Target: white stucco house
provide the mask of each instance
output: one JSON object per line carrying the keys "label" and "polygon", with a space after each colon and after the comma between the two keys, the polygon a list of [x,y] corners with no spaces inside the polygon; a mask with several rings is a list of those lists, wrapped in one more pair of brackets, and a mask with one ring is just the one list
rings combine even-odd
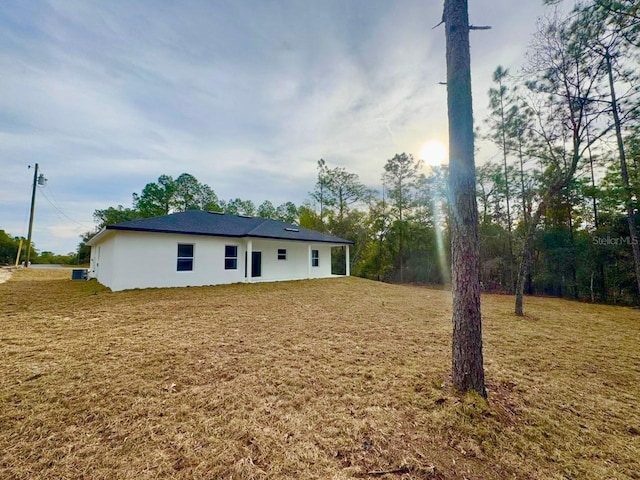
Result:
{"label": "white stucco house", "polygon": [[349,266],[349,247],[353,242],[277,220],[200,211],[188,211],[158,217],[136,220],[107,226],[86,243],[91,249],[89,276],[115,291],[139,288],[199,286],[247,282],[262,282],[331,277],[331,248],[346,247],[346,276],[350,275]]}

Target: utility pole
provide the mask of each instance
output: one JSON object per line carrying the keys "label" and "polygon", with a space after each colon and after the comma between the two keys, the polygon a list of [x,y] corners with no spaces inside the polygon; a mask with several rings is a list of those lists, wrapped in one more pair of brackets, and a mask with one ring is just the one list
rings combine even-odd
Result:
{"label": "utility pole", "polygon": [[39,166],[36,162],[35,166],[33,182],[32,191],[30,215],[27,244],[27,251],[25,264],[25,268],[29,268],[31,249],[32,230],[34,217],[35,208],[36,188],[38,184],[44,185],[46,180],[43,175],[38,176],[38,172]]}

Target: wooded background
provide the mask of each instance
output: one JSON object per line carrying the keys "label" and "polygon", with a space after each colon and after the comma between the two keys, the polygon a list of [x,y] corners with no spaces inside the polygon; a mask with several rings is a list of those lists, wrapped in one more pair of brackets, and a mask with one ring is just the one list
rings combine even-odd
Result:
{"label": "wooded background", "polygon": [[[640,12],[634,1],[592,0],[577,7],[566,16],[555,13],[540,20],[523,69],[515,73],[498,66],[493,73],[494,86],[488,91],[489,117],[476,122],[476,137],[493,142],[498,153],[477,168],[477,195],[480,223],[481,280],[484,291],[515,293],[519,286],[525,293],[556,296],[598,302],[629,304],[640,301],[640,249],[636,225],[640,222],[640,36]],[[289,201],[276,207],[268,200],[257,206],[250,200],[218,198],[213,189],[186,172],[175,179],[165,174],[133,195],[131,207],[119,205],[95,212],[96,230],[84,233],[77,251],[64,256],[42,251],[31,258],[34,263],[87,263],[89,250],[83,243],[106,224],[194,209],[276,218],[354,241],[351,274],[377,280],[442,285],[450,283],[449,209],[446,166],[428,167],[410,154],[399,153],[387,161],[381,174],[382,188],[367,188],[355,173],[321,159],[317,165],[317,178],[309,181],[309,199],[299,206]],[[0,230],[0,263],[14,264],[20,239]],[[335,254],[334,272],[344,272],[344,256]]]}

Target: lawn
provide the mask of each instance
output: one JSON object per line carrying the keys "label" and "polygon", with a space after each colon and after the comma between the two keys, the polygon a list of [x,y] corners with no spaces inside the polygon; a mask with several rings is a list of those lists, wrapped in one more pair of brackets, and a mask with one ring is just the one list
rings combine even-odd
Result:
{"label": "lawn", "polygon": [[230,286],[111,292],[93,282],[71,282],[69,271],[18,271],[0,288],[0,478],[92,478],[330,479],[363,478],[400,479],[640,479],[640,311],[627,308],[591,305],[554,299],[526,298],[527,318],[513,317],[511,296],[483,296],[484,345],[489,401],[453,393],[450,384],[451,293],[429,288],[392,285],[351,278]]}

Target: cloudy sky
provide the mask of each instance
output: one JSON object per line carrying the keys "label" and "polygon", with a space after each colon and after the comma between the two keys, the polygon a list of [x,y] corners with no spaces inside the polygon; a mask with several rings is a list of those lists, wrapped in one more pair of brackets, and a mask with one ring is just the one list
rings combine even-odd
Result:
{"label": "cloudy sky", "polygon": [[[176,177],[185,171],[211,186],[222,199],[239,197],[259,203],[268,198],[276,205],[288,200],[301,204],[313,187],[317,159],[324,158],[330,166],[344,166],[371,187],[377,187],[384,163],[397,152],[418,154],[429,139],[447,143],[446,89],[438,83],[445,80],[443,27],[432,30],[441,18],[442,0],[316,0],[90,1],[86,0],[32,1],[5,0],[0,6],[0,227],[12,235],[26,235],[33,170],[27,168],[37,162],[49,183],[38,191],[33,239],[38,249],[64,253],[75,249],[79,234],[93,227],[93,210],[131,202],[131,194],[164,173]],[[498,64],[518,70],[537,19],[543,12],[542,0],[470,0],[471,23],[492,26],[492,30],[471,33],[475,123],[480,123],[485,113],[491,74]],[[481,147],[477,161],[486,161],[494,152]]]}

